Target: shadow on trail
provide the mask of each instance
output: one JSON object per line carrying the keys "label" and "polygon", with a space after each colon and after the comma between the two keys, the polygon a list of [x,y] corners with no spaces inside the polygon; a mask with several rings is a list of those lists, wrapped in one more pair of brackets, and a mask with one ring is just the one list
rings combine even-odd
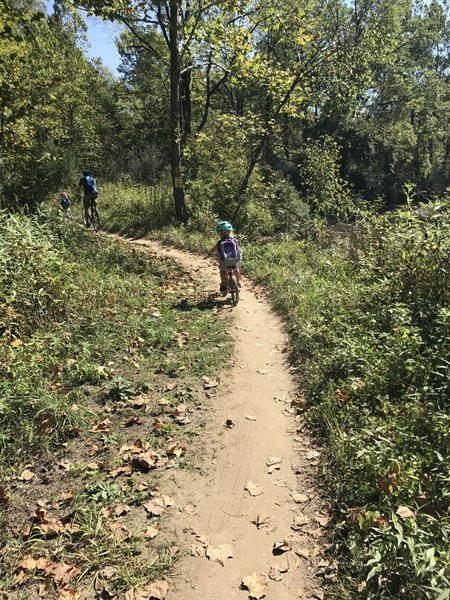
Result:
{"label": "shadow on trail", "polygon": [[179,310],[183,312],[188,312],[195,309],[204,311],[207,310],[212,310],[218,308],[230,308],[232,305],[231,300],[227,297],[218,296],[215,294],[211,294],[205,299],[199,302],[195,303],[191,302],[185,298],[180,302],[176,304],[172,305],[172,308]]}

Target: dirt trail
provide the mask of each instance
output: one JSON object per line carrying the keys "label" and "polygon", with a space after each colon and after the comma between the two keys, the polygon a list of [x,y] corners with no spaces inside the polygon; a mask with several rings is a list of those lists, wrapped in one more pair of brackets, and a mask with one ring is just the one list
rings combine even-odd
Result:
{"label": "dirt trail", "polygon": [[[216,394],[204,439],[203,469],[201,473],[182,469],[169,474],[167,483],[179,509],[168,526],[181,548],[190,550],[192,544],[199,548],[207,544],[215,548],[223,544],[232,546],[233,558],[224,560],[224,565],[202,556],[185,556],[177,566],[167,600],[221,600],[246,599],[250,594],[239,586],[243,578],[254,573],[269,573],[271,566],[276,565],[281,568],[280,581],[268,580],[267,600],[308,599],[323,597],[319,580],[315,576],[321,561],[320,539],[327,518],[314,483],[318,453],[302,430],[302,416],[292,414],[291,400],[299,399],[283,351],[287,341],[279,320],[272,314],[266,301],[257,297],[249,284],[244,282],[239,306],[233,309],[234,324],[230,332],[237,339],[234,366],[222,379]],[[218,272],[210,261],[145,240],[135,242],[175,259],[198,274],[212,292],[218,288]],[[272,551],[274,543],[292,537],[292,550],[276,556]],[[254,522],[258,514],[270,515],[270,525],[258,529]],[[244,489],[249,481],[263,488],[262,494],[253,497]],[[269,474],[268,457],[279,457],[283,461]],[[290,529],[295,517],[299,517],[299,530]],[[231,429],[223,425],[228,418],[235,424]]]}

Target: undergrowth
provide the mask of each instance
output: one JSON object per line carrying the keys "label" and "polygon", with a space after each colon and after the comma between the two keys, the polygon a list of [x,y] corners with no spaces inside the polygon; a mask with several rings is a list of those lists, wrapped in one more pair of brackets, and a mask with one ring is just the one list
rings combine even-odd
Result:
{"label": "undergrowth", "polygon": [[[143,502],[155,496],[156,484],[150,476],[144,482],[137,474],[117,483],[109,472],[121,466],[120,444],[139,437],[163,457],[174,434],[178,440],[197,435],[195,430],[163,420],[160,429],[153,428],[152,413],[158,415],[167,405],[170,416],[177,405],[197,402],[194,391],[203,376],[212,375],[230,355],[233,349],[218,317],[194,304],[205,299],[183,270],[167,259],[130,249],[127,244],[94,235],[65,220],[45,214],[32,217],[0,213],[0,358],[0,556],[0,592],[25,597],[37,593],[69,592],[75,586],[89,585],[118,594],[146,584],[172,565],[175,557],[161,542],[152,543],[142,531],[123,525],[111,502],[128,503],[137,515]],[[156,390],[165,390],[171,390],[160,407]],[[189,466],[190,458],[179,457],[176,464]],[[32,530],[26,535],[22,530],[31,523]],[[89,457],[91,452],[102,457],[96,461]],[[175,445],[175,452],[182,452],[182,446]],[[74,454],[72,465],[66,459]],[[68,495],[62,485],[72,489]]]}
{"label": "undergrowth", "polygon": [[436,204],[414,208],[408,207],[391,214],[370,218],[353,232],[351,243],[323,248],[309,242],[297,241],[248,246],[245,264],[246,271],[269,288],[275,306],[289,324],[294,358],[308,402],[313,406],[310,417],[315,430],[326,440],[330,494],[335,503],[334,543],[341,557],[341,586],[335,597],[418,599],[450,597],[450,499],[449,334],[450,246],[448,205]]}

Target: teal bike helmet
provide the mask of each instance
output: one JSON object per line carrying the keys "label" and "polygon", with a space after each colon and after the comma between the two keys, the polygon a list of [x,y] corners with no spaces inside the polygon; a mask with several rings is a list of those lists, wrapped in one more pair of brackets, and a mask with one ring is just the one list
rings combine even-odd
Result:
{"label": "teal bike helmet", "polygon": [[219,222],[216,227],[217,232],[228,231],[233,231],[233,227],[231,223],[223,220]]}

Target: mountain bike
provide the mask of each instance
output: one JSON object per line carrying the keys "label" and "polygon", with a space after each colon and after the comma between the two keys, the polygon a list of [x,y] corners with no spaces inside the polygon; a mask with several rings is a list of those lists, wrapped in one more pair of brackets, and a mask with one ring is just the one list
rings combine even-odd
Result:
{"label": "mountain bike", "polygon": [[231,297],[232,303],[235,307],[239,301],[239,286],[237,280],[234,266],[231,266],[226,269],[225,274],[225,279],[227,286],[227,292],[229,292]]}
{"label": "mountain bike", "polygon": [[85,221],[84,208],[83,209],[83,222],[86,227],[92,226],[95,232],[98,232],[100,228],[100,219],[96,203],[96,199],[91,199],[89,207],[87,212],[88,214],[88,222]]}

